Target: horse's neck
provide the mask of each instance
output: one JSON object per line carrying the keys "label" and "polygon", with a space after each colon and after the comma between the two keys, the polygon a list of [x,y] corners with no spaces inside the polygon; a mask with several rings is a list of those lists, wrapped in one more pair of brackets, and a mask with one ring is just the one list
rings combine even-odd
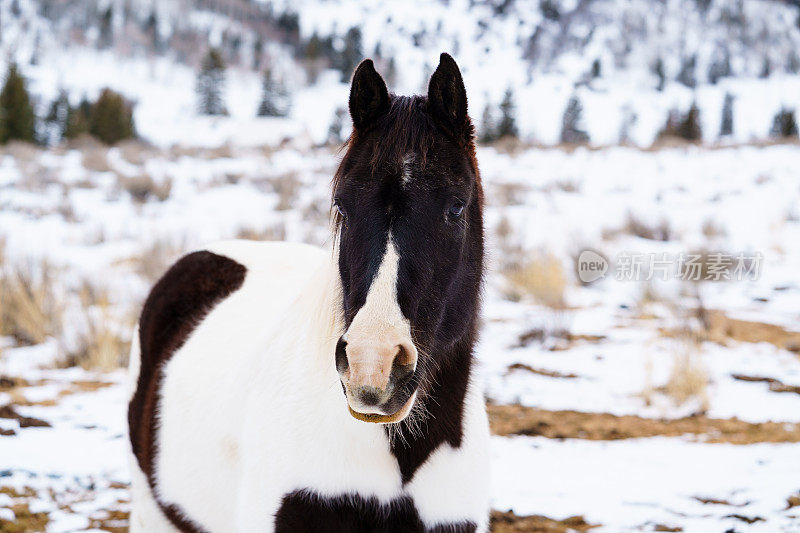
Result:
{"label": "horse's neck", "polygon": [[404,483],[412,478],[417,468],[442,444],[447,444],[454,448],[460,447],[467,422],[466,413],[470,390],[473,358],[472,353],[473,336],[458,343],[444,365],[440,367],[431,381],[431,386],[412,415],[401,423],[387,429],[393,454],[397,458]]}

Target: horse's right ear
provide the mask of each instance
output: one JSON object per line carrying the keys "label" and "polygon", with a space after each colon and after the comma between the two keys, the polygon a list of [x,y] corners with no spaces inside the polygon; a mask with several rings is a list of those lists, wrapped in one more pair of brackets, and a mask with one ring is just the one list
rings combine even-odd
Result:
{"label": "horse's right ear", "polygon": [[373,124],[390,109],[389,96],[385,82],[375,69],[371,59],[366,59],[358,65],[353,76],[349,100],[349,109],[355,131],[363,131]]}

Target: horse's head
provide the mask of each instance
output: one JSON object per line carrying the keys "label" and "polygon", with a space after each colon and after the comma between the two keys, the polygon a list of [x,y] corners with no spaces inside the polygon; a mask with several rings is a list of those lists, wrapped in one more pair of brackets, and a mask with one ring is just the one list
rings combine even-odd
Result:
{"label": "horse's head", "polygon": [[354,129],[334,182],[333,193],[345,330],[335,349],[336,364],[352,415],[363,421],[385,423],[402,421],[436,381],[439,372],[460,370],[447,367],[454,351],[471,345],[476,320],[483,253],[482,196],[465,90],[459,69],[452,57],[442,53],[439,66],[430,79],[427,96],[404,97],[391,94],[370,60],[363,61],[355,71],[348,101]]}

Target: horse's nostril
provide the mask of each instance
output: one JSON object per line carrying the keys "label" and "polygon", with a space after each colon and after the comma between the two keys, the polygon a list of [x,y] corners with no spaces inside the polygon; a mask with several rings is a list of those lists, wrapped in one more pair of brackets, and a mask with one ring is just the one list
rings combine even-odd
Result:
{"label": "horse's nostril", "polygon": [[381,403],[382,391],[374,387],[364,386],[359,388],[357,392],[358,397],[361,403],[367,406],[374,406]]}
{"label": "horse's nostril", "polygon": [[414,372],[416,366],[411,351],[403,345],[397,345],[398,351],[393,361],[391,374],[392,380],[399,380],[407,377]]}
{"label": "horse's nostril", "polygon": [[348,370],[349,366],[346,351],[347,342],[342,338],[340,338],[337,343],[335,353],[336,368],[339,373],[342,374]]}

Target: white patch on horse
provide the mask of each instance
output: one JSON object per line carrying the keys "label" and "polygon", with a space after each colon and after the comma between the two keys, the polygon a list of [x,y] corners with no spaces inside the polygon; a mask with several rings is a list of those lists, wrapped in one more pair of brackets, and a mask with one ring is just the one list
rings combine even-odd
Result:
{"label": "white patch on horse", "polygon": [[401,183],[403,186],[407,185],[410,181],[412,177],[412,168],[411,166],[415,160],[415,154],[409,153],[404,156],[402,164],[403,166],[403,170],[401,176]]}
{"label": "white patch on horse", "polygon": [[[412,341],[410,321],[403,316],[398,302],[397,291],[398,266],[400,258],[390,233],[387,241],[385,253],[377,273],[371,284],[364,304],[357,313],[343,338],[347,343],[347,354],[349,366],[347,377],[347,387],[368,385],[383,390],[388,386],[395,358],[401,351],[405,358],[405,364],[413,364],[416,369],[417,351]],[[360,412],[380,414],[380,410],[361,406],[351,396],[348,389],[348,398],[353,408]]]}

